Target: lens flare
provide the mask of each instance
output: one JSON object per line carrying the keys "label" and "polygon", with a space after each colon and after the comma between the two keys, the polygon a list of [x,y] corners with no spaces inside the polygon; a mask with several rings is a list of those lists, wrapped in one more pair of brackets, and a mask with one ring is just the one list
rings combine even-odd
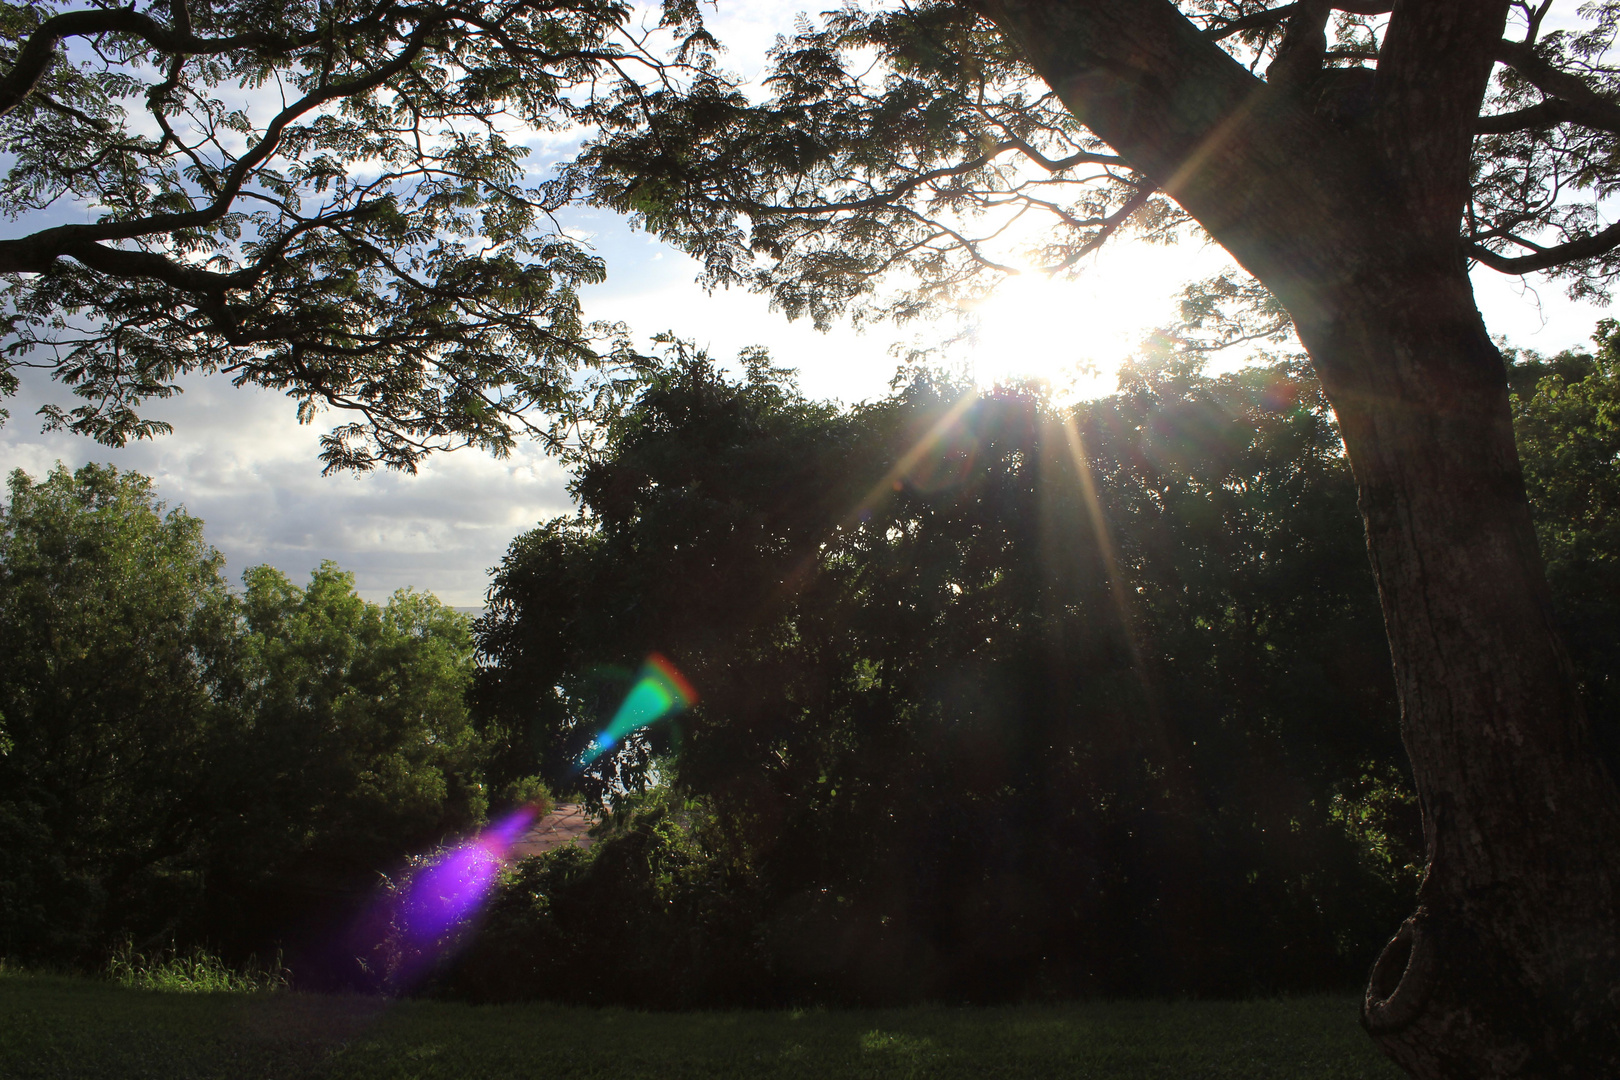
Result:
{"label": "lens flare", "polygon": [[452,932],[474,915],[490,895],[501,867],[508,861],[513,847],[536,817],[538,809],[528,805],[506,815],[476,835],[440,853],[409,874],[401,884],[396,901],[396,926],[411,948],[424,961],[430,961],[451,944]]}
{"label": "lens flare", "polygon": [[501,870],[515,860],[517,847],[539,816],[540,808],[529,804],[502,815],[474,835],[411,859],[402,873],[388,877],[325,950],[330,952],[327,970],[342,985],[386,992],[407,992],[420,985],[441,962],[467,942],[471,926],[493,895]]}
{"label": "lens flare", "polygon": [[697,701],[697,692],[680,672],[662,655],[654,653],[648,657],[635,683],[607,727],[593,741],[581,757],[579,765],[586,766],[618,744],[628,734],[683,711]]}

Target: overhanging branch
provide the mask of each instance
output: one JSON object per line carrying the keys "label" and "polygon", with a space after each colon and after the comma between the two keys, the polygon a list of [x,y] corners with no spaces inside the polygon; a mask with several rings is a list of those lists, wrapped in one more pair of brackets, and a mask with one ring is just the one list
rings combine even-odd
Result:
{"label": "overhanging branch", "polygon": [[1524,256],[1508,257],[1477,244],[1470,247],[1470,256],[1484,265],[1503,273],[1522,274],[1550,269],[1573,261],[1601,256],[1620,247],[1620,222],[1597,233],[1549,248],[1539,248]]}
{"label": "overhanging branch", "polygon": [[419,24],[395,59],[362,76],[328,84],[287,107],[269,122],[261,139],[234,163],[212,203],[196,210],[100,223],[57,226],[14,241],[0,242],[0,272],[41,272],[55,258],[68,253],[72,246],[131,239],[210,225],[227,215],[251,172],[275,153],[285,129],[297,118],[325,103],[374,89],[408,68],[423,51],[434,24]]}
{"label": "overhanging branch", "polygon": [[[1601,130],[1620,133],[1620,105],[1601,95],[1577,75],[1559,69],[1527,43],[1503,41],[1499,44],[1496,59],[1512,68],[1529,83],[1555,100],[1543,103],[1548,114],[1558,112],[1562,118],[1553,122],[1571,121]],[[1507,123],[1509,117],[1517,117],[1522,121],[1527,113],[1543,106],[1534,106],[1529,109],[1507,114],[1500,118],[1484,118],[1483,122]],[[1512,127],[1505,130],[1520,130],[1534,125],[1521,123],[1519,127]],[[1534,121],[1540,119],[1540,114],[1528,118]]]}
{"label": "overhanging branch", "polygon": [[1609,103],[1581,104],[1560,98],[1551,98],[1535,105],[1509,112],[1480,117],[1475,129],[1476,134],[1506,134],[1515,132],[1547,129],[1562,123],[1574,123],[1592,129],[1620,135],[1620,107]]}

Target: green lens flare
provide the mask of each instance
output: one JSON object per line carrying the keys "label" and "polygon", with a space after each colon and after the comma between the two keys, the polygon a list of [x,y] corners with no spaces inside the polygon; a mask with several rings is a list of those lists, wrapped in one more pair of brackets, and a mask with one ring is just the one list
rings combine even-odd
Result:
{"label": "green lens flare", "polygon": [[581,757],[580,766],[587,765],[619,743],[628,734],[681,712],[697,701],[696,691],[680,672],[662,655],[654,653],[648,657],[637,680],[605,730],[599,734]]}

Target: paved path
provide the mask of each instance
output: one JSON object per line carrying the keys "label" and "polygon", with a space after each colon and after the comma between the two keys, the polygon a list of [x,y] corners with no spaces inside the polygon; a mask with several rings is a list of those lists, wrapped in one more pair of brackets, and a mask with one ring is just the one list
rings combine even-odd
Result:
{"label": "paved path", "polygon": [[596,822],[586,814],[582,806],[575,804],[556,804],[549,813],[534,822],[512,847],[510,858],[515,860],[548,852],[567,843],[572,843],[587,849],[596,841],[586,833]]}

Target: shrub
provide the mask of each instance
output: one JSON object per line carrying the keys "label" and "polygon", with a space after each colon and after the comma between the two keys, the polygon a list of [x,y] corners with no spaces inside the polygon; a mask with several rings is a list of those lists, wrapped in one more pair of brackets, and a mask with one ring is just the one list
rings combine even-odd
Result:
{"label": "shrub", "polygon": [[618,814],[604,837],[588,850],[568,845],[542,856],[525,859],[504,874],[466,950],[448,963],[433,987],[438,993],[480,1001],[550,998],[666,1009],[763,1003],[772,997],[771,974],[760,936],[761,914],[750,869],[727,857],[716,818],[702,804],[682,800],[666,789],[655,789]]}

